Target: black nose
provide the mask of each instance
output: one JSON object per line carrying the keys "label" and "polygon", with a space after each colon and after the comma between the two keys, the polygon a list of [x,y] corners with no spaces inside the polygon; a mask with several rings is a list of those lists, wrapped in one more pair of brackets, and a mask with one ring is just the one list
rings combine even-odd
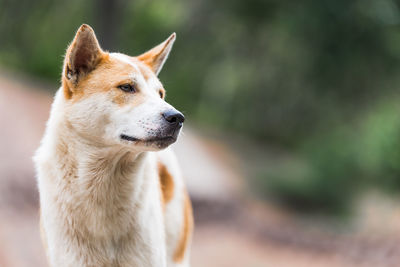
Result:
{"label": "black nose", "polygon": [[184,123],[185,118],[182,113],[179,112],[175,110],[169,110],[165,112],[161,114],[162,115],[168,123],[173,124],[177,124],[182,125],[183,121]]}

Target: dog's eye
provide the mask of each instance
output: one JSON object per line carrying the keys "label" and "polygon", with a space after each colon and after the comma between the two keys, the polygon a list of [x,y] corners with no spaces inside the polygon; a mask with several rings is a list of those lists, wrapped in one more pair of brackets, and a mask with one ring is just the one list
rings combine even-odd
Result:
{"label": "dog's eye", "polygon": [[118,88],[125,92],[132,93],[136,92],[136,91],[135,87],[131,84],[122,84],[124,85],[119,85]]}
{"label": "dog's eye", "polygon": [[160,89],[159,94],[162,99],[164,96],[163,90],[162,92]]}

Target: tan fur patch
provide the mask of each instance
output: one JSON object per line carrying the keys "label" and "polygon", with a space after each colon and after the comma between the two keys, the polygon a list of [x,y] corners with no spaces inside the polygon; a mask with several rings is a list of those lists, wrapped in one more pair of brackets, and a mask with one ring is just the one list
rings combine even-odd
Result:
{"label": "tan fur patch", "polygon": [[112,91],[112,98],[113,102],[117,104],[122,107],[126,105],[137,106],[144,102],[145,101],[145,97],[141,94],[135,94],[133,97],[132,94],[131,94],[124,92],[122,90]]}
{"label": "tan fur patch", "polygon": [[129,64],[114,59],[107,54],[93,71],[91,72],[85,77],[71,90],[70,87],[73,86],[66,78],[63,78],[64,94],[66,98],[74,102],[78,101],[84,98],[87,98],[96,93],[110,93],[111,100],[120,106],[129,105],[137,106],[144,102],[144,98],[138,87],[138,92],[132,94],[122,91],[117,87],[125,83],[132,83],[131,74],[137,70]]}
{"label": "tan fur patch", "polygon": [[106,57],[108,58],[103,59],[101,63],[96,68],[80,81],[76,87],[73,91],[72,97],[72,101],[78,101],[83,98],[87,98],[96,93],[103,92],[108,92],[113,89],[117,92],[119,92],[114,95],[123,94],[128,95],[116,87],[126,82],[130,81],[130,74],[136,70],[128,63],[123,63],[110,57]]}
{"label": "tan fur patch", "polygon": [[164,207],[172,198],[174,194],[174,182],[173,178],[166,168],[167,167],[160,162],[158,164],[158,170],[159,174],[161,191],[162,195],[162,202]]}
{"label": "tan fur patch", "polygon": [[193,214],[191,202],[188,194],[185,190],[184,197],[184,217],[183,224],[180,241],[174,253],[173,260],[178,263],[183,261],[191,236],[194,225]]}
{"label": "tan fur patch", "polygon": [[144,54],[138,57],[139,60],[143,62],[153,70],[154,73],[158,67],[162,62],[163,58],[161,56],[162,51],[161,48],[157,48],[159,49],[155,49],[151,50]]}
{"label": "tan fur patch", "polygon": [[[69,68],[68,66],[68,62],[64,63],[66,64],[63,76],[62,77],[62,83],[64,95],[66,99],[70,99],[74,96],[79,95],[83,95],[81,94],[83,90],[79,90],[82,88],[82,84],[80,81],[78,84],[74,84],[74,82],[69,80],[67,77],[68,77],[67,69]],[[111,61],[108,53],[102,53],[98,61],[97,65],[102,65]],[[70,52],[71,48],[69,48],[65,57],[67,57],[66,58],[65,62],[70,56]],[[88,77],[83,77],[85,81]]]}
{"label": "tan fur patch", "polygon": [[157,76],[168,55],[171,49],[176,37],[175,33],[173,33],[167,40],[157,46],[142,54],[137,57],[137,59],[141,61],[147,65]]}

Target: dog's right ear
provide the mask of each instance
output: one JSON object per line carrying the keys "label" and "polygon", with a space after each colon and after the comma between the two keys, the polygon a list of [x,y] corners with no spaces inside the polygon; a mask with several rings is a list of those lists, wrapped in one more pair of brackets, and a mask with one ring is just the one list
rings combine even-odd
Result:
{"label": "dog's right ear", "polygon": [[104,56],[104,53],[100,47],[94,32],[92,28],[88,25],[84,24],[78,29],[74,39],[67,50],[64,61],[62,80],[65,96],[70,99],[74,91],[74,89],[81,79],[94,69]]}

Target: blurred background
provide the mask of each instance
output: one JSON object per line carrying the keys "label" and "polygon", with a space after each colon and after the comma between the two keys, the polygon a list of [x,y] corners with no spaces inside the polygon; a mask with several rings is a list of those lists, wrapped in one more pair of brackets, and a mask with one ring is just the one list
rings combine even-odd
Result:
{"label": "blurred background", "polygon": [[42,136],[53,95],[59,86],[63,55],[77,28],[84,22],[93,26],[103,49],[137,55],[161,42],[173,32],[177,32],[177,41],[160,77],[167,91],[167,101],[185,113],[187,120],[183,135],[175,146],[193,200],[196,226],[192,252],[192,266],[224,267],[313,266],[400,266],[400,2],[393,0],[317,0],[295,1],[263,0],[115,0],[58,1],[54,0],[0,0],[0,267],[46,266],[38,229],[38,196],[31,158]]}

